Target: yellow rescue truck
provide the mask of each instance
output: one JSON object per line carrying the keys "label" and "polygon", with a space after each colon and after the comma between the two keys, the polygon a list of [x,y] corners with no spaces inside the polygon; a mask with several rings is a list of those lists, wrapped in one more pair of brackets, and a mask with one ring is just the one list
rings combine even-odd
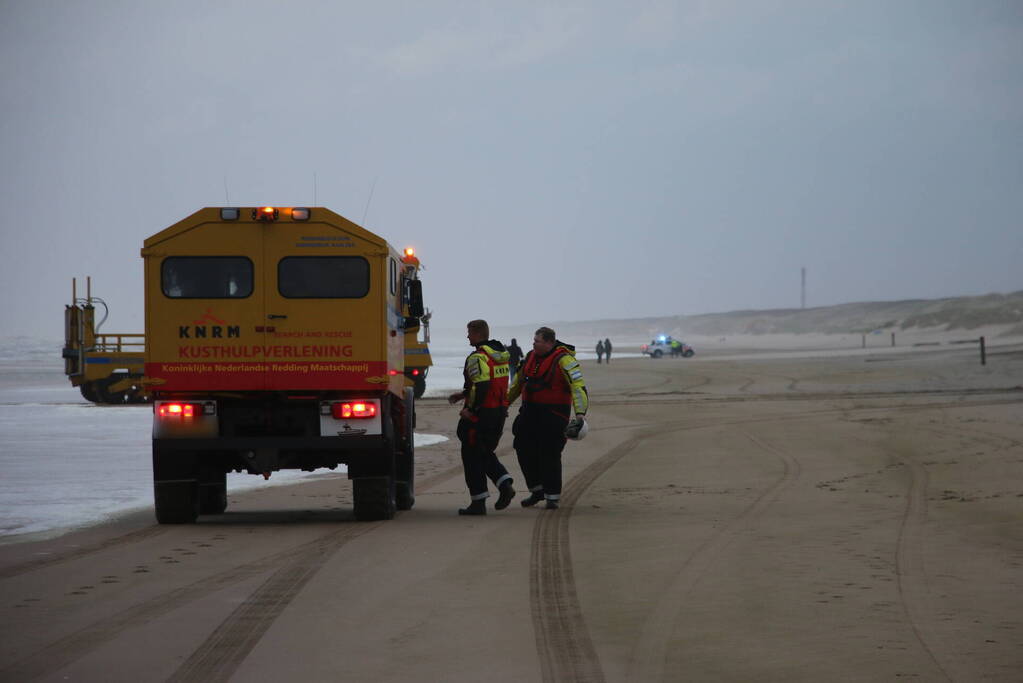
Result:
{"label": "yellow rescue truck", "polygon": [[[62,352],[66,374],[74,387],[78,387],[84,399],[97,403],[113,404],[128,403],[144,403],[148,398],[142,385],[144,356],[144,335],[125,333],[98,333],[108,314],[106,303],[100,298],[91,296],[91,278],[86,278],[86,297],[77,297],[77,281],[72,279],[72,304],[65,306],[65,342]],[[97,304],[103,307],[104,316],[96,323]]]}
{"label": "yellow rescue truck", "polygon": [[408,331],[418,328],[424,315],[418,259],[395,250],[382,238],[324,207],[205,208],[145,240],[145,386],[153,402],[153,468],[156,516],[160,523],[191,523],[201,514],[217,514],[226,510],[226,472],[234,471],[267,477],[280,469],[312,470],[346,465],[353,484],[354,514],[360,520],[389,519],[414,505],[414,388],[406,386],[405,349]]}

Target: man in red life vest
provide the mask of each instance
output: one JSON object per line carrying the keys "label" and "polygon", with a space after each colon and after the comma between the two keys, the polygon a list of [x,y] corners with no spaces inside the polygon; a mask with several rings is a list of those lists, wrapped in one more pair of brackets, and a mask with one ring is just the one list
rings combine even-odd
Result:
{"label": "man in red life vest", "polygon": [[[508,402],[512,404],[521,394],[523,401],[520,412],[513,425],[514,445],[519,463],[531,495],[521,501],[522,506],[528,507],[546,499],[546,508],[552,510],[558,509],[562,485],[561,453],[566,443],[566,433],[574,438],[581,432],[588,407],[588,397],[580,366],[574,355],[576,348],[557,340],[554,330],[542,326],[536,331],[532,350],[527,356],[509,391]],[[569,422],[574,408],[575,418]]]}
{"label": "man in red life vest", "polygon": [[449,403],[463,402],[456,434],[461,442],[461,453],[465,477],[471,500],[469,507],[459,509],[459,515],[486,515],[485,499],[489,496],[487,478],[493,481],[500,493],[494,509],[501,510],[506,508],[515,495],[511,477],[496,455],[496,449],[502,434],[506,417],[509,368],[509,354],[501,342],[489,339],[489,326],[485,320],[472,320],[467,325],[467,337],[474,350],[467,358],[463,370],[464,390],[449,396]]}

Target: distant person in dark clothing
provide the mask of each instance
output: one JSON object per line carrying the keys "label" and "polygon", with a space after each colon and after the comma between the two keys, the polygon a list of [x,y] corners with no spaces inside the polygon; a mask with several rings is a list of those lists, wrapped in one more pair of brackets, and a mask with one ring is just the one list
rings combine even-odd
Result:
{"label": "distant person in dark clothing", "polygon": [[509,382],[513,381],[523,358],[523,350],[518,346],[515,338],[512,338],[510,344],[507,348],[509,355],[509,367],[510,369]]}
{"label": "distant person in dark clothing", "polygon": [[602,363],[602,358],[605,352],[605,347],[603,341],[598,340],[596,347],[596,352],[598,360],[598,364]]}
{"label": "distant person in dark clothing", "polygon": [[604,343],[604,350],[606,357],[606,361],[609,365],[612,351],[612,344],[608,338],[605,338]]}

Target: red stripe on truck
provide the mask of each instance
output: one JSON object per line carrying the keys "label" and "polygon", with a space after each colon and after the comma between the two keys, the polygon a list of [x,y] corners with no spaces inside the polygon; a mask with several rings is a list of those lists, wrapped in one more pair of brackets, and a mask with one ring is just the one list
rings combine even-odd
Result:
{"label": "red stripe on truck", "polygon": [[374,388],[382,390],[388,385],[387,363],[383,361],[300,361],[214,362],[195,362],[145,363],[145,377],[157,381],[150,386],[157,391],[223,391],[301,389],[337,390]]}

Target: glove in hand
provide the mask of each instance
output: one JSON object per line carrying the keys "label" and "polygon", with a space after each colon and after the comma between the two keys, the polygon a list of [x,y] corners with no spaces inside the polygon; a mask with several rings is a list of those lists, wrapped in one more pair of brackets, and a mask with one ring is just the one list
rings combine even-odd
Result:
{"label": "glove in hand", "polygon": [[573,438],[577,437],[584,423],[584,419],[580,417],[577,417],[570,420],[565,430],[565,436],[568,438]]}

